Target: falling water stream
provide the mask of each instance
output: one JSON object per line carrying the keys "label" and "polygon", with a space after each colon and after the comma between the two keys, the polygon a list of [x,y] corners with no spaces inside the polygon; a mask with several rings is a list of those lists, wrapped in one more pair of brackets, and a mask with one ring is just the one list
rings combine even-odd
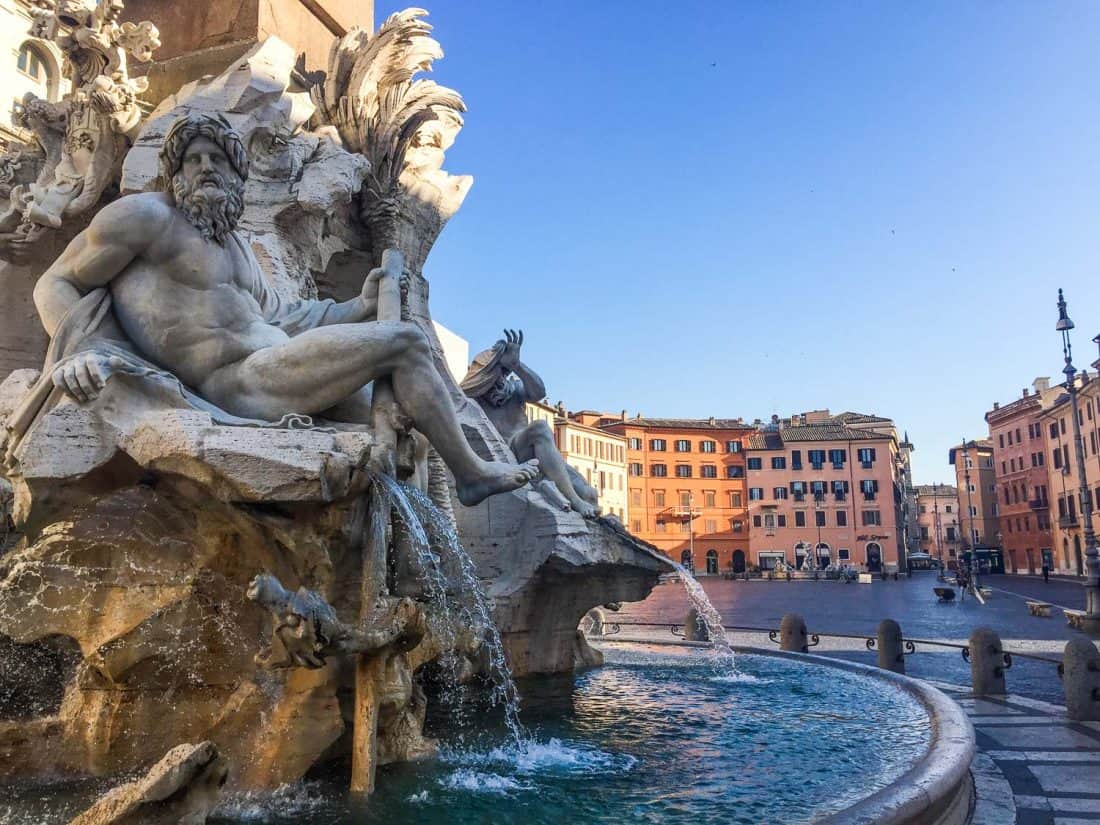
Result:
{"label": "falling water stream", "polygon": [[668,560],[678,573],[680,580],[700,619],[706,628],[716,666],[724,676],[734,676],[736,672],[736,657],[724,629],[720,615],[695,577],[684,567],[678,563]]}
{"label": "falling water stream", "polygon": [[[476,566],[464,548],[450,519],[420,490],[403,485],[388,477],[380,476],[381,480],[402,521],[409,531],[425,576],[428,596],[435,600],[447,617],[447,625],[453,625],[452,618],[465,619],[481,633],[487,655],[492,704],[503,706],[507,726],[516,746],[522,748],[529,743],[529,737],[519,718],[519,694],[506,659],[502,639],[492,617],[488,601],[476,572]],[[456,618],[450,610],[447,598],[447,582],[458,578],[461,613]],[[432,550],[429,536],[441,546],[439,555]]]}

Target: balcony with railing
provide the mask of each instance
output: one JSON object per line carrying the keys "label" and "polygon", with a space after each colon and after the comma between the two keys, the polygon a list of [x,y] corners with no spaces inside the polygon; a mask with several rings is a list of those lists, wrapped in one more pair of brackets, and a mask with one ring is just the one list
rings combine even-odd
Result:
{"label": "balcony with railing", "polygon": [[1038,511],[1049,509],[1049,501],[1046,499],[1037,499],[1028,500],[1028,504],[1031,510]]}
{"label": "balcony with railing", "polygon": [[1078,526],[1078,520],[1076,514],[1071,514],[1058,517],[1058,523],[1059,527],[1064,529]]}

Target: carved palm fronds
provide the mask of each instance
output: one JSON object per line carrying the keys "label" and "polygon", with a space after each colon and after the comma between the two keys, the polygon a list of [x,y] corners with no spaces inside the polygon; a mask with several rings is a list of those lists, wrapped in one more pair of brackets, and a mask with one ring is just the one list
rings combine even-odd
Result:
{"label": "carved palm fronds", "polygon": [[436,188],[434,195],[422,192],[416,196],[439,211],[437,232],[462,200],[446,194],[448,188],[467,190],[468,184],[458,186],[441,170],[443,155],[462,125],[465,106],[459,93],[428,80],[416,78],[417,73],[431,71],[432,63],[443,56],[439,43],[429,36],[432,27],[424,21],[427,11],[413,8],[391,15],[374,35],[356,28],[337,41],[330,55],[327,79],[310,90],[320,122],[334,125],[348,151],[361,153],[370,161],[371,171],[363,191],[362,217],[373,232],[382,232],[414,259],[421,256],[401,242],[396,224],[409,216],[409,193],[425,182]]}

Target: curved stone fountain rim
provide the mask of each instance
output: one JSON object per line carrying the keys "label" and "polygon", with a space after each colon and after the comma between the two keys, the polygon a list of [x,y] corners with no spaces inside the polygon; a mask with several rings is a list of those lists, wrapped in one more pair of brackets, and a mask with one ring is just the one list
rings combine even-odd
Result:
{"label": "curved stone fountain rim", "polygon": [[735,652],[796,660],[854,672],[895,686],[915,697],[928,712],[931,728],[928,748],[920,760],[888,786],[849,807],[816,821],[820,825],[927,825],[964,823],[968,820],[972,785],[970,767],[976,748],[973,727],[961,707],[941,691],[923,681],[869,665],[810,654],[734,645]]}

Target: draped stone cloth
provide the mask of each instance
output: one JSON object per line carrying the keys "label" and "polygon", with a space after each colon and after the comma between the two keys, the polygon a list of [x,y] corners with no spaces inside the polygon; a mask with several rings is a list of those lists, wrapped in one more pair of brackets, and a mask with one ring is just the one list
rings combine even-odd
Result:
{"label": "draped stone cloth", "polygon": [[[106,286],[91,291],[70,308],[61,321],[49,345],[41,376],[28,395],[7,421],[7,453],[9,457],[36,420],[55,406],[66,394],[52,382],[54,373],[78,356],[91,352],[104,357],[108,374],[108,385],[101,396],[108,394],[111,382],[119,377],[134,383],[147,411],[158,409],[193,409],[208,413],[216,424],[296,429],[313,427],[311,416],[294,413],[287,414],[277,421],[267,421],[233,415],[203,398],[168,371],[144,358],[127,338],[114,316],[112,294]],[[336,305],[333,300],[285,299],[269,286],[251,250],[237,233],[230,234],[238,260],[245,262],[245,287],[259,303],[264,320],[292,336],[324,324],[329,310]],[[108,419],[110,405],[93,402]]]}

